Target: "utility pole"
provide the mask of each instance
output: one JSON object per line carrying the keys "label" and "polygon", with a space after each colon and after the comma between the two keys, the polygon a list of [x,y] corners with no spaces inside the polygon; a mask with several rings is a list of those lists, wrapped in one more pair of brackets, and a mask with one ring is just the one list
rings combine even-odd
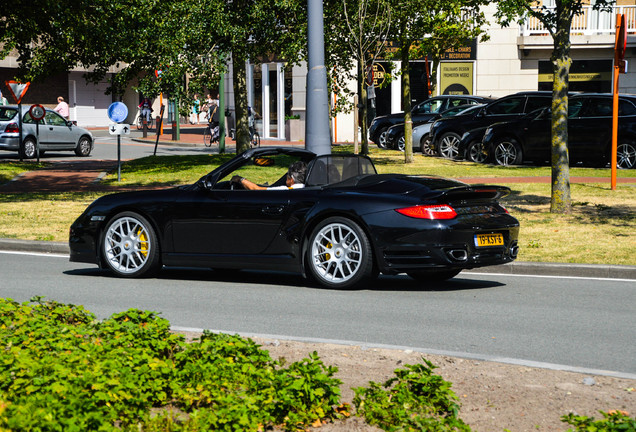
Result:
{"label": "utility pole", "polygon": [[306,133],[306,148],[319,155],[331,153],[331,143],[329,117],[329,108],[327,88],[327,78],[325,65],[323,7],[322,0],[307,0],[308,6],[308,61],[307,90]]}

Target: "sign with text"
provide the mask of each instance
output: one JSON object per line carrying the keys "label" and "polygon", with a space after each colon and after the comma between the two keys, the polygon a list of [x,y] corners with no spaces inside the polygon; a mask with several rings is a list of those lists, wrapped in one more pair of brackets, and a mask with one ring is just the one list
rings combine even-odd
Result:
{"label": "sign with text", "polygon": [[440,74],[440,89],[442,90],[441,94],[446,95],[456,95],[473,94],[473,69],[474,63],[470,62],[443,62],[439,64]]}

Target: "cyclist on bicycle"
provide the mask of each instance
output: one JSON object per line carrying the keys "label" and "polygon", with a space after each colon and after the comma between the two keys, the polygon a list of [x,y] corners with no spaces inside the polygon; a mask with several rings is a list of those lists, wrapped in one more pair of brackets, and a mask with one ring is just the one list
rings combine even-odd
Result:
{"label": "cyclist on bicycle", "polygon": [[218,101],[213,101],[210,106],[209,111],[209,115],[208,126],[210,130],[211,139],[212,143],[218,141],[219,137],[219,113],[220,107],[219,109]]}
{"label": "cyclist on bicycle", "polygon": [[150,98],[144,97],[138,107],[141,111],[140,115],[144,117],[149,125],[151,121],[152,107],[152,102]]}

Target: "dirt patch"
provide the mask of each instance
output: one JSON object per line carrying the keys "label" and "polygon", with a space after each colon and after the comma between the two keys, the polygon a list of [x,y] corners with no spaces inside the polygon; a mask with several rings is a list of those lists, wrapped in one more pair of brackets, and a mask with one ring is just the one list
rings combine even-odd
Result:
{"label": "dirt patch", "polygon": [[[487,432],[509,430],[513,432],[538,431],[566,431],[569,425],[561,421],[560,417],[571,412],[597,418],[603,417],[598,411],[620,410],[627,411],[632,416],[636,415],[636,380],[590,375],[436,355],[424,356],[439,368],[434,371],[453,384],[453,390],[459,398],[461,406],[460,417],[475,431]],[[409,351],[368,348],[330,344],[320,344],[252,338],[269,352],[273,359],[284,357],[289,363],[306,357],[315,350],[326,365],[337,366],[339,370],[336,376],[342,381],[342,401],[351,403],[354,394],[351,388],[365,386],[369,381],[382,382],[393,376],[393,371],[407,364],[421,363],[422,353]],[[323,432],[340,431],[379,431],[356,417],[342,422],[328,424],[310,430]]]}

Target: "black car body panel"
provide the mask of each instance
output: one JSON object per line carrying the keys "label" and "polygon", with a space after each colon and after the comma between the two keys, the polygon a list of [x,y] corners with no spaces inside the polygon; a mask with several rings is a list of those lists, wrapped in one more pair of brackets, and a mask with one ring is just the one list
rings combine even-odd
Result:
{"label": "black car body panel", "polygon": [[[371,160],[362,156],[330,155],[316,157],[313,153],[302,150],[254,148],[248,151],[211,172],[194,185],[156,191],[127,192],[104,196],[92,203],[70,228],[70,261],[94,263],[106,268],[103,247],[106,226],[117,215],[125,212],[137,214],[149,221],[157,236],[162,265],[242,269],[278,270],[306,274],[308,264],[309,236],[328,217],[351,221],[360,226],[371,246],[374,267],[386,274],[427,270],[466,269],[509,262],[516,258],[519,223],[497,201],[511,192],[508,188],[500,186],[469,185],[453,180],[436,177],[395,174],[376,174]],[[289,190],[232,190],[224,179],[242,164],[272,153],[280,152],[310,160],[305,188]],[[396,209],[442,204],[453,207],[457,215],[450,219],[422,219],[398,213]],[[501,235],[502,244],[488,247],[476,247],[476,235]],[[340,166],[339,176],[330,173],[337,182],[327,182],[320,164]]]}
{"label": "black car body panel", "polygon": [[498,122],[513,120],[539,108],[550,106],[552,101],[552,93],[545,91],[536,91],[534,92],[522,92],[506,96],[489,103],[480,110],[466,115],[461,115],[445,118],[438,120],[432,125],[430,133],[431,139],[431,145],[433,149],[438,149],[440,140],[445,136],[451,134],[455,135],[458,142],[460,137],[466,132],[470,130],[491,125]]}
{"label": "black car body panel", "polygon": [[[609,94],[586,93],[569,96],[568,135],[568,148],[570,163],[582,162],[596,166],[605,166],[610,162],[612,135],[613,96]],[[526,161],[542,163],[551,160],[551,111],[547,108],[529,114],[517,120],[492,124],[484,133],[482,144],[491,162],[503,163],[496,159],[497,146],[508,140],[511,145],[518,145],[521,152],[519,163]],[[618,135],[619,151],[619,167],[624,168],[633,168],[636,164],[636,96],[619,95]]]}
{"label": "black car body panel", "polygon": [[[491,98],[469,95],[444,95],[431,98],[418,104],[411,109],[412,122],[423,122],[431,120],[439,113],[454,106],[474,103],[475,104],[481,104],[491,102]],[[404,112],[400,112],[387,115],[375,117],[372,121],[369,127],[369,139],[377,144],[379,142],[380,134],[390,127],[400,123],[404,123]]]}

